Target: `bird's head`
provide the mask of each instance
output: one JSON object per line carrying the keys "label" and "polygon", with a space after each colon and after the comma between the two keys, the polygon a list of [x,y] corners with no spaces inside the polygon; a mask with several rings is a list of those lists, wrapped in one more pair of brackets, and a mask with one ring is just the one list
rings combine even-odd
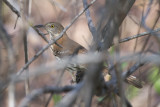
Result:
{"label": "bird's head", "polygon": [[44,25],[44,26],[48,33],[51,34],[53,35],[51,36],[57,36],[62,32],[64,28],[60,23],[54,22],[50,22]]}

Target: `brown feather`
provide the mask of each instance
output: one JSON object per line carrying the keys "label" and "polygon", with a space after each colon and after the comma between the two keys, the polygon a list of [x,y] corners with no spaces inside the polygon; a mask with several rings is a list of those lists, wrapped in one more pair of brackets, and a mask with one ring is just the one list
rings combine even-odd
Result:
{"label": "brown feather", "polygon": [[126,82],[138,88],[142,88],[143,86],[143,82],[138,79],[134,76],[130,75],[130,76],[126,78]]}
{"label": "brown feather", "polygon": [[[53,44],[51,47],[52,50],[54,55],[60,57],[60,58],[64,56],[73,54],[76,49],[83,46],[81,46],[81,45],[74,41],[70,39],[66,33],[60,38],[60,39],[55,42],[58,44]],[[50,35],[50,39],[53,40],[58,36],[59,36],[59,35],[64,29],[64,28],[60,23],[54,22],[50,22],[45,25],[45,29],[47,30]],[[84,47],[81,49],[79,50],[83,50],[83,53],[85,49]]]}

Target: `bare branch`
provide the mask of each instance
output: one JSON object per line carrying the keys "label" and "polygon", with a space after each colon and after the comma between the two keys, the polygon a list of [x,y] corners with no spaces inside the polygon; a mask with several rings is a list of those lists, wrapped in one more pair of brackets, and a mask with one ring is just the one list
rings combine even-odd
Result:
{"label": "bare branch", "polygon": [[39,96],[43,94],[52,93],[57,94],[71,91],[72,90],[76,87],[72,86],[68,86],[60,87],[48,86],[43,88],[37,89],[33,91],[27,96],[24,98],[18,107],[26,107],[30,101],[31,101],[38,96]]}
{"label": "bare branch", "polygon": [[153,0],[150,0],[150,1],[147,8],[146,14],[143,16],[142,17],[142,25],[146,28],[144,29],[151,30],[147,25],[146,27],[146,20],[151,10],[151,6],[153,2]]}
{"label": "bare branch", "polygon": [[75,88],[63,98],[57,106],[58,107],[72,107],[76,100],[76,98],[77,100],[79,95],[80,97],[80,93],[79,92],[82,87],[84,83],[83,82],[79,83],[77,86],[76,84],[76,88]]}
{"label": "bare branch", "polygon": [[[1,84],[0,88],[0,92],[4,90],[8,84],[9,76],[10,75],[11,75],[15,72],[16,68],[15,61],[15,54],[12,46],[12,42],[10,38],[10,37],[5,29],[2,24],[1,19],[0,22],[0,38],[3,43],[5,48],[6,48],[7,55],[7,59],[8,61],[6,65],[7,67],[8,65],[7,69],[6,69],[3,71],[1,71],[1,77],[3,73],[3,79],[1,81],[0,86]],[[4,81],[4,85],[3,83]]]}
{"label": "bare branch", "polygon": [[127,71],[125,73],[124,71],[122,75],[124,80],[129,76],[132,74],[138,69],[144,65],[145,65],[145,61],[144,63],[139,63],[139,62],[135,64]]}
{"label": "bare branch", "polygon": [[[55,60],[51,62],[51,63],[46,66],[41,66],[46,64],[43,64],[40,66],[30,69],[31,73],[30,71],[29,77],[35,77],[41,75],[45,73],[51,72],[53,70],[57,71],[58,70],[62,70],[67,67],[66,66],[66,65],[71,64],[79,64],[77,65],[92,63],[90,62],[95,63],[97,63],[102,61],[106,59],[102,56],[104,55],[100,53],[86,53],[88,54],[83,55],[85,54],[80,55],[82,54],[77,55],[79,56],[76,55],[72,57],[72,61],[70,58],[71,57],[66,57],[61,59],[64,61]],[[13,81],[19,81],[24,80],[24,78],[26,75],[21,74],[21,76],[15,75],[13,75]],[[47,68],[47,72],[46,70]]]}
{"label": "bare branch", "polygon": [[8,0],[3,0],[4,3],[18,16],[16,17],[20,17],[20,12],[13,6],[11,4]]}
{"label": "bare branch", "polygon": [[[124,0],[122,1],[117,1],[119,2],[115,1],[114,2],[112,1],[107,1],[106,6],[105,16],[103,20],[104,22],[102,23],[106,23],[106,24],[102,30],[102,31],[101,35],[104,42],[103,41],[103,45],[102,48],[107,49],[112,45],[112,42],[114,37],[117,33],[119,29],[118,29],[124,19],[128,13],[133,4],[134,4],[135,0],[130,0],[128,1]],[[115,7],[111,7],[111,6],[115,6]],[[115,5],[116,3],[116,6]]]}
{"label": "bare branch", "polygon": [[[98,44],[98,42],[100,42],[96,28],[95,28],[91,18],[89,9],[88,8],[85,12],[86,17],[88,22],[88,25],[93,37],[94,41],[94,42]],[[85,9],[88,5],[87,0],[83,0],[83,6]],[[96,1],[97,0],[95,0],[95,1]]]}
{"label": "bare branch", "polygon": [[44,34],[39,30],[36,28],[43,27],[43,25],[37,25],[39,26],[34,26],[33,28],[44,40],[48,43],[49,43],[48,39],[44,36],[46,35]]}
{"label": "bare branch", "polygon": [[[68,57],[61,59],[64,61],[60,61],[56,60],[50,63],[46,66],[41,66],[45,64],[43,64],[40,66],[30,69],[31,72],[30,73],[29,77],[35,78],[36,77],[52,71],[63,70],[66,66],[67,64],[75,64],[75,63],[79,65],[84,64],[94,63],[98,63],[106,60],[107,58],[101,53],[95,53],[91,52],[93,53],[88,53],[84,55],[73,56],[71,61],[69,57]],[[117,60],[118,61],[114,64],[118,63],[134,61],[134,62],[138,64],[134,66],[142,66],[140,65],[148,63],[160,65],[160,55],[158,54],[146,55],[139,53],[132,54],[130,53],[121,53],[123,54],[127,54],[126,56],[120,57],[118,57],[118,59],[116,54],[113,54],[115,55],[108,57],[112,60],[116,58]],[[21,76],[13,75],[13,80],[16,82],[23,81],[26,76],[22,74]],[[127,75],[127,76],[131,75],[134,70],[134,69],[138,69],[133,67],[132,69],[127,72],[132,72]],[[139,56],[143,56],[145,57],[143,57],[139,63]],[[113,69],[115,67],[113,66],[109,68],[109,71]],[[46,70],[47,68],[47,72]],[[69,63],[68,62],[69,60]]]}
{"label": "bare branch", "polygon": [[[151,31],[145,32],[135,35],[125,38],[120,40],[119,43],[121,43],[129,41],[139,37],[145,36],[151,34],[153,34],[160,31],[160,28],[158,28],[156,29]],[[113,44],[114,46],[114,43]]]}
{"label": "bare branch", "polygon": [[[25,30],[24,33],[24,39],[23,37],[24,45],[24,51],[25,61],[25,65],[28,61],[28,49],[27,36]],[[25,84],[26,96],[29,92],[30,88],[29,84],[30,86],[29,79],[30,78],[26,78]],[[26,75],[30,76],[29,75],[29,68],[27,66],[26,71]]]}
{"label": "bare branch", "polygon": [[[151,5],[153,4],[153,0],[150,0],[150,1],[147,8],[146,14],[143,16],[142,17],[142,24],[145,29],[149,31],[151,31],[155,28],[156,24],[159,19],[160,15],[158,12],[158,16],[157,14],[154,25],[150,28],[146,25],[146,20],[151,10]],[[142,48],[142,51],[144,51],[145,47],[146,47],[149,40],[151,36],[152,35],[149,35],[146,40]]]}
{"label": "bare branch", "polygon": [[55,0],[48,0],[52,3],[53,7],[55,5],[59,7],[62,11],[67,12],[67,9],[65,8]]}
{"label": "bare branch", "polygon": [[13,82],[10,82],[8,89],[8,103],[9,107],[15,107],[16,103],[15,105],[16,102],[15,101],[15,86]]}

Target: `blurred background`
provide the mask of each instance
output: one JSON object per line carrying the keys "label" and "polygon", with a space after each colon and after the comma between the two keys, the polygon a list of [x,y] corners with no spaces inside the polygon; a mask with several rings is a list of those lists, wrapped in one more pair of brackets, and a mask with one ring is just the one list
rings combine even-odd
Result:
{"label": "blurred background", "polygon": [[[15,60],[16,70],[14,73],[18,71],[23,67],[25,63],[24,48],[23,42],[24,32],[24,24],[27,37],[29,59],[30,59],[47,44],[37,33],[32,27],[35,25],[44,24],[51,22],[59,22],[65,27],[69,24],[74,17],[83,9],[83,4],[81,0],[30,0],[30,7],[27,14],[29,14],[25,18],[20,17],[16,23],[17,15],[3,2],[1,9],[2,19],[3,25],[11,40],[15,56]],[[144,81],[144,85],[142,89],[138,89],[132,86],[126,85],[125,91],[126,95],[129,99],[134,107],[160,107],[160,83],[159,66],[151,64],[147,64],[136,71],[135,75],[141,80]],[[141,25],[142,16],[146,13],[148,8],[149,0],[137,0],[133,6],[119,29],[120,31],[120,37],[121,39],[147,31]],[[131,53],[142,52],[142,50],[147,51],[146,54],[150,54],[153,52],[159,54],[160,45],[159,39],[153,36],[151,36],[146,44],[145,43],[147,40],[148,36],[144,36],[139,38],[126,42],[120,44],[120,56],[124,56]],[[62,78],[59,71],[52,71],[38,76],[29,78],[30,84],[30,92],[32,90],[50,85],[56,85],[60,77],[61,79],[59,86],[71,85],[71,75],[66,72]],[[77,42],[88,49],[91,43],[92,37],[88,27],[88,24],[84,13],[83,15],[79,17],[77,21],[71,26],[67,32],[68,36],[73,40]],[[91,13],[91,17],[95,25],[98,26],[100,20],[103,15],[105,3],[105,0],[97,0],[89,9]],[[154,29],[160,28],[160,20],[155,22],[156,18],[159,17],[159,7],[158,0],[153,0],[150,12],[146,20],[146,24],[151,28],[155,25]],[[50,48],[41,55],[29,66],[29,70],[39,66],[46,66],[52,62],[56,58],[51,54]],[[0,55],[0,65],[1,79],[6,78],[7,72],[2,72],[8,67],[5,64],[8,56],[5,53],[6,49],[3,45],[2,41],[0,41]],[[16,83],[15,96],[16,106],[20,103],[25,96],[24,85],[24,81]],[[41,96],[31,102],[31,107],[44,107],[49,95],[46,94],[45,96]],[[92,103],[93,107],[104,107],[108,104],[99,97],[94,97],[93,101]],[[53,107],[64,95],[64,94],[53,96],[53,98],[47,107]],[[18,0],[7,0],[19,11],[21,11],[21,2]],[[125,62],[121,64],[122,66],[122,71],[127,71],[133,64],[133,62]],[[3,99],[3,103],[1,107],[8,107],[8,98],[6,93]],[[110,54],[115,52],[114,46],[109,49]],[[41,29],[42,32],[46,33],[45,29]],[[17,24],[14,30],[15,23]],[[45,36],[49,39],[48,35]],[[89,3],[92,0],[88,0]]]}

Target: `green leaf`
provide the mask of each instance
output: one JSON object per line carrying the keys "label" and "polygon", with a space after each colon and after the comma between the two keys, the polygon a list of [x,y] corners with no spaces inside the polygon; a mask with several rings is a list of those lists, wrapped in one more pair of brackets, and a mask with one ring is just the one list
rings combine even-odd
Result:
{"label": "green leaf", "polygon": [[114,54],[115,50],[115,47],[113,46],[109,49],[110,51],[109,52],[110,54]]}
{"label": "green leaf", "polygon": [[160,75],[159,70],[159,68],[157,67],[153,67],[151,70],[149,77],[149,81],[152,81],[150,82],[155,83],[160,76],[159,73]]}
{"label": "green leaf", "polygon": [[126,95],[127,93],[127,98],[129,99],[133,99],[135,97],[139,94],[140,89],[139,89],[135,87],[130,85],[127,90],[126,93],[127,91]]}
{"label": "green leaf", "polygon": [[101,96],[103,97],[98,97],[97,100],[98,102],[102,102],[104,100],[105,96]]}
{"label": "green leaf", "polygon": [[155,90],[159,95],[160,93],[160,79],[158,79],[154,84],[153,86]]}
{"label": "green leaf", "polygon": [[55,94],[53,95],[53,99],[55,106],[62,98],[62,96],[57,94]]}
{"label": "green leaf", "polygon": [[126,62],[124,62],[121,64],[121,68],[124,69],[128,66],[128,63]]}

